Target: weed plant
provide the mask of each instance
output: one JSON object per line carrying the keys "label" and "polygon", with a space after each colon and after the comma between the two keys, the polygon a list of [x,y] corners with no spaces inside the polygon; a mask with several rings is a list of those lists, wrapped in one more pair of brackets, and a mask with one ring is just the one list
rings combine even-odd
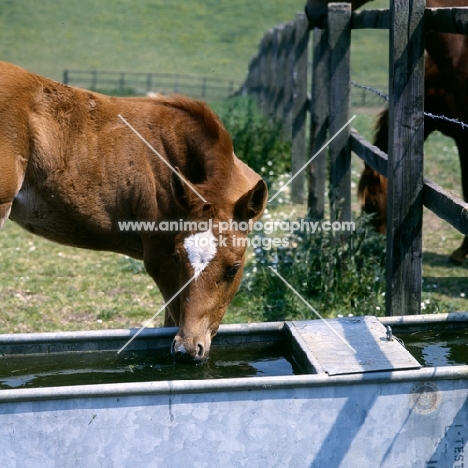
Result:
{"label": "weed plant", "polygon": [[332,231],[308,232],[298,232],[291,236],[289,247],[272,249],[268,251],[260,248],[255,250],[253,260],[248,264],[239,295],[250,298],[250,306],[255,319],[261,321],[269,321],[318,318],[267,266],[272,266],[295,290],[323,316],[332,317],[343,315],[380,315],[384,312],[385,292],[385,238],[369,229],[367,217],[362,216],[356,219],[356,229],[345,237]]}
{"label": "weed plant", "polygon": [[236,154],[239,158],[262,176],[270,190],[275,189],[280,176],[290,171],[290,165],[291,143],[283,134],[280,123],[272,121],[260,113],[253,99],[249,98],[233,98],[220,111],[220,117],[232,138]]}
{"label": "weed plant", "polygon": [[[247,307],[249,311],[249,320],[268,321],[318,318],[268,267],[272,266],[291,286],[323,316],[354,315],[380,315],[384,312],[385,292],[385,237],[375,233],[367,225],[369,218],[362,215],[356,219],[356,229],[345,237],[341,234],[330,231],[298,232],[288,236],[289,246],[267,250],[260,248],[254,249],[250,260],[246,266],[240,289],[233,303],[234,309]],[[291,144],[281,131],[281,125],[271,121],[260,113],[253,99],[237,98],[224,105],[219,111],[220,117],[231,135],[237,156],[262,175],[273,193],[289,177]],[[293,221],[297,215],[287,201],[287,193],[282,193],[284,210],[277,205],[268,207],[265,219],[272,216],[272,212],[281,219]],[[266,233],[255,232],[256,236],[268,237]]]}

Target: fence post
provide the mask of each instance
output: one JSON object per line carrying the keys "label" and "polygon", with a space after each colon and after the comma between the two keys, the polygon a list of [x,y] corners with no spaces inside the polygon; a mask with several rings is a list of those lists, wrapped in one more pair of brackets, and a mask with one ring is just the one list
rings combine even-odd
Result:
{"label": "fence post", "polygon": [[[293,83],[292,124],[292,154],[291,169],[293,176],[301,169],[305,162],[306,150],[306,128],[308,101],[307,93],[308,79],[308,49],[309,35],[308,20],[304,14],[297,14],[295,24],[295,60],[293,70]],[[291,183],[291,199],[293,203],[303,203],[304,197],[304,171],[301,171]]]}
{"label": "fence post", "polygon": [[202,82],[202,93],[201,93],[203,98],[207,97],[206,96],[207,80],[207,78],[205,77],[203,77]]}
{"label": "fence post", "polygon": [[152,83],[152,77],[151,73],[148,73],[147,76],[146,87],[146,91],[147,93],[151,91]]}
{"label": "fence post", "polygon": [[[315,155],[320,148],[325,145],[327,140],[328,120],[328,92],[330,88],[329,81],[329,63],[328,30],[323,30],[315,28],[313,32],[313,51],[311,97],[310,110],[310,154],[309,159]],[[308,191],[308,215],[314,219],[324,219],[325,203],[326,163],[326,157],[327,151],[325,148],[320,154],[316,156],[309,166]]]}
{"label": "fence post", "polygon": [[93,71],[92,72],[92,77],[91,90],[96,90],[97,86],[97,71],[95,70]]}
{"label": "fence post", "polygon": [[330,151],[330,220],[351,221],[351,171],[350,130],[349,125],[337,134],[349,119],[350,97],[350,53],[351,31],[351,5],[344,3],[329,4],[328,11],[328,21],[330,56],[330,65],[329,72],[330,82],[329,105],[329,134],[330,138],[338,134],[329,145]]}
{"label": "fence post", "polygon": [[424,18],[425,0],[393,0],[391,9],[390,52],[390,79],[388,171],[387,258],[386,315],[399,315],[420,313],[421,299],[422,253],[422,209],[423,177],[424,110]]}
{"label": "fence post", "polygon": [[251,90],[253,90],[253,96],[260,109],[261,93],[260,70],[261,66],[259,57],[260,56],[256,55],[251,63],[253,72],[252,77],[252,81],[250,87]]}
{"label": "fence post", "polygon": [[282,54],[284,58],[284,91],[283,114],[279,117],[284,121],[283,129],[286,134],[292,135],[292,97],[293,79],[294,49],[294,27],[292,22],[290,22],[285,25],[282,44]]}
{"label": "fence post", "polygon": [[65,69],[63,73],[63,82],[66,86],[68,84],[69,80],[69,73],[67,69]]}
{"label": "fence post", "polygon": [[259,63],[258,54],[251,58],[249,63],[247,77],[243,85],[242,93],[253,98],[259,106]]}
{"label": "fence post", "polygon": [[284,55],[282,50],[284,30],[284,23],[275,28],[275,37],[274,41],[275,45],[275,64],[276,68],[275,72],[274,89],[275,89],[274,96],[275,96],[274,115],[275,120],[278,121],[281,119],[283,112],[284,85],[285,81],[285,72]]}
{"label": "fence post", "polygon": [[265,72],[266,62],[265,53],[266,55],[265,46],[265,37],[264,35],[259,46],[258,61],[258,82],[259,88],[258,95],[259,99],[258,102],[260,110],[266,115],[267,114],[266,101],[266,93],[264,77]]}
{"label": "fence post", "polygon": [[120,74],[119,85],[119,89],[122,93],[125,88],[125,74],[126,73],[122,72]]}
{"label": "fence post", "polygon": [[284,71],[281,67],[281,58],[280,51],[281,31],[284,25],[277,25],[272,32],[272,53],[271,74],[272,78],[271,87],[272,92],[271,96],[272,102],[272,108],[271,117],[276,121],[280,112],[280,102],[279,102],[281,91],[283,87],[283,75]]}
{"label": "fence post", "polygon": [[262,79],[264,87],[265,105],[266,115],[271,117],[273,113],[273,85],[275,77],[274,61],[273,38],[273,30],[271,29],[267,31],[264,37],[265,41],[264,43],[265,51],[264,57],[265,63],[263,70],[263,77]]}

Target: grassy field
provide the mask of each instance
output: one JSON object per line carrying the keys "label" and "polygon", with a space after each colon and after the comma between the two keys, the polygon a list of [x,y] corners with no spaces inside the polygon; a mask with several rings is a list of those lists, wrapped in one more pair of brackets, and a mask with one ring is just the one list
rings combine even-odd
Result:
{"label": "grassy field", "polygon": [[[134,2],[127,0],[84,0],[80,2],[70,2],[66,0],[3,0],[0,5],[0,60],[8,61],[60,81],[64,69],[92,69],[131,72],[151,72],[196,74],[242,81],[245,77],[249,60],[257,51],[258,44],[265,31],[279,23],[293,20],[296,13],[304,10],[305,0],[269,0],[262,2],[251,2],[247,0],[195,0],[191,2],[172,2],[168,0],[141,0]],[[386,44],[387,31],[353,31],[353,48],[352,55],[353,79],[386,88],[387,49]],[[388,0],[375,0],[373,6],[382,8],[388,5]]]}
{"label": "grassy field", "polygon": [[[45,0],[39,3],[29,0],[5,1],[0,5],[0,58],[60,80],[63,68],[92,68],[128,71],[152,71],[206,74],[241,80],[264,31],[275,24],[292,19],[296,11],[301,11],[305,2],[293,0],[262,2],[194,1],[190,5],[160,0],[133,2],[121,0],[113,2],[96,1],[70,2]],[[86,251],[54,244],[25,232],[8,221],[0,235],[0,333],[14,332],[92,329],[141,326],[162,304],[162,298],[140,263],[116,254]],[[424,216],[424,312],[446,312],[468,310],[468,263],[461,267],[455,267],[448,263],[448,257],[461,241],[461,235],[426,210]],[[354,31],[353,36],[352,63],[352,79],[387,90],[387,33],[382,31]],[[458,158],[453,142],[439,134],[434,134],[426,144],[425,175],[457,195],[461,194]],[[224,322],[241,322],[250,320],[248,299],[241,297],[231,305]],[[367,139],[372,139],[374,116],[367,110],[359,110],[354,125]],[[353,157],[353,185],[357,183],[363,163]],[[305,213],[305,207],[286,205],[278,211]],[[388,1],[376,0],[375,7],[385,7]],[[154,325],[162,325],[161,316]]]}
{"label": "grassy field", "polygon": [[198,74],[232,79],[240,81],[244,78],[249,60],[255,53],[257,45],[265,30],[279,23],[293,19],[296,12],[304,9],[304,0],[269,0],[261,2],[253,2],[246,0],[195,0],[188,2],[178,2],[167,0],[140,0],[135,2],[128,0],[84,0],[77,2],[62,0],[3,0],[0,6],[0,59],[12,62],[38,73],[60,80],[64,68],[92,69],[125,71]]}
{"label": "grassy field", "polygon": [[[143,270],[142,264],[126,257],[104,252],[87,251],[55,244],[26,232],[11,222],[7,222],[0,236],[0,295],[1,301],[0,332],[48,331],[111,328],[126,326],[139,327],[159,309],[163,302],[158,290],[151,279]],[[160,326],[162,317],[154,323]]]}

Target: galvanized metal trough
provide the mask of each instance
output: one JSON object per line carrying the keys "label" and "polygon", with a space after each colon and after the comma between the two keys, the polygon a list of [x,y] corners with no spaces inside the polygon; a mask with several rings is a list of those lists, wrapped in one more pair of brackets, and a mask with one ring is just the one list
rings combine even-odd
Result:
{"label": "galvanized metal trough", "polygon": [[[132,353],[136,358],[124,368],[125,382],[81,384],[80,376],[90,362],[95,368],[112,356],[129,340],[136,330],[71,333],[56,333],[0,336],[0,462],[1,468],[58,467],[249,467],[253,466],[334,468],[339,467],[441,468],[466,466],[468,431],[468,365],[422,366],[397,339],[407,340],[416,331],[450,329],[457,333],[467,328],[468,314],[439,315],[387,318],[363,317],[295,322],[222,326],[213,344],[213,357],[219,349],[228,349],[230,358],[240,360],[241,376],[194,379],[190,375],[178,378],[178,366],[173,366],[174,378],[158,379],[159,367],[151,365],[144,381],[132,381],[128,377],[138,366],[139,351],[147,356],[168,349],[175,329],[147,329],[121,354]],[[266,376],[261,363],[249,362],[243,350],[253,348],[282,352],[289,365]],[[29,388],[32,379],[28,365],[29,361],[44,364],[37,372],[40,386]],[[72,378],[69,371],[58,370],[79,356],[80,367]],[[57,367],[49,384],[40,383],[48,365]],[[64,374],[73,380],[73,386],[63,380]],[[219,360],[219,368],[233,363]]]}

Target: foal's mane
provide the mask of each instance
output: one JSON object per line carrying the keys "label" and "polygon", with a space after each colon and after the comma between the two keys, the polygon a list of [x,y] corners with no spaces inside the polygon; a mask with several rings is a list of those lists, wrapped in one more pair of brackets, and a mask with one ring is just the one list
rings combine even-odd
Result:
{"label": "foal's mane", "polygon": [[192,118],[199,123],[202,124],[205,130],[205,136],[209,137],[215,140],[224,136],[228,137],[227,133],[222,125],[218,116],[204,101],[192,99],[182,95],[173,94],[169,96],[160,98],[158,102],[163,105],[177,109],[186,113]]}

